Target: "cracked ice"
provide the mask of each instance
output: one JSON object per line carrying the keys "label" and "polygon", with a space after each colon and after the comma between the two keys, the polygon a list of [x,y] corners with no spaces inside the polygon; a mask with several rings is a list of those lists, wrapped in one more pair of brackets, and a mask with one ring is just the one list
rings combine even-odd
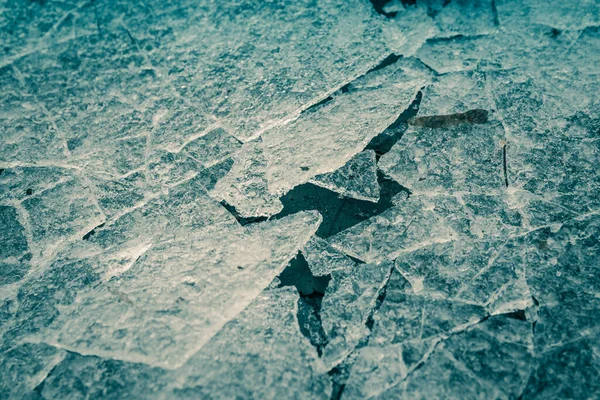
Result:
{"label": "cracked ice", "polygon": [[600,396],[600,7],[599,1],[483,0],[182,1],[54,0],[24,2],[0,0],[0,381],[1,399],[139,398],[144,399],[594,399]]}

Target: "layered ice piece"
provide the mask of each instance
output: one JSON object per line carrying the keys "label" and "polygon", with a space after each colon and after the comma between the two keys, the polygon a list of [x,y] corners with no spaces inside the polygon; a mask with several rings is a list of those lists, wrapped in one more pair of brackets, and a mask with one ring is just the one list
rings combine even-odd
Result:
{"label": "layered ice piece", "polygon": [[[172,368],[179,366],[206,343],[225,323],[234,317],[278,275],[288,262],[316,231],[321,220],[317,212],[303,212],[275,221],[242,227],[219,205],[202,193],[202,186],[191,183],[186,187],[180,187],[107,225],[97,228],[82,241],[66,248],[43,270],[21,283],[18,298],[25,302],[15,323],[21,324],[20,334],[32,342],[45,342],[83,354],[90,354]],[[46,313],[35,307],[37,290],[53,279],[59,287],[69,282],[81,282],[70,290],[67,299],[51,289],[45,301]],[[37,321],[36,328],[30,331],[25,327]],[[217,218],[213,224],[206,224],[211,217]]]}

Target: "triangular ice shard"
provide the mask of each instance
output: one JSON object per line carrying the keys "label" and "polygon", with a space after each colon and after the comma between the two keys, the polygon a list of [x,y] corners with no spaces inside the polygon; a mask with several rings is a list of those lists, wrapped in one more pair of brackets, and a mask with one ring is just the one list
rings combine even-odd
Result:
{"label": "triangular ice shard", "polygon": [[349,197],[361,200],[365,200],[373,202],[377,202],[379,199],[380,192],[377,180],[377,168],[375,154],[374,150],[367,150],[358,154],[347,162],[344,166],[332,172],[315,176],[310,182],[317,185],[331,190],[345,197]]}

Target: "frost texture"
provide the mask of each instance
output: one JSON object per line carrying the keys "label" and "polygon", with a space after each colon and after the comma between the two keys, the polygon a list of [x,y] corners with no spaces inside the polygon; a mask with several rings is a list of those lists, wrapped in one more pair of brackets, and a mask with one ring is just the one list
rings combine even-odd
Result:
{"label": "frost texture", "polygon": [[0,399],[106,398],[207,399],[594,399],[600,397],[600,279],[600,144],[600,5],[599,1],[481,0],[220,1],[18,1],[0,0],[0,349]]}

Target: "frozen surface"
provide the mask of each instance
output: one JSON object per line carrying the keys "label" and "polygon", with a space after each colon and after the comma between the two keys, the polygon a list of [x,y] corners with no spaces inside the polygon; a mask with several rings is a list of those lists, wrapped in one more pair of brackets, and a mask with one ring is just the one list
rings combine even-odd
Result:
{"label": "frozen surface", "polygon": [[182,1],[0,1],[0,399],[142,398],[147,399],[597,399],[600,395],[600,4],[597,0],[556,1],[518,0]]}

